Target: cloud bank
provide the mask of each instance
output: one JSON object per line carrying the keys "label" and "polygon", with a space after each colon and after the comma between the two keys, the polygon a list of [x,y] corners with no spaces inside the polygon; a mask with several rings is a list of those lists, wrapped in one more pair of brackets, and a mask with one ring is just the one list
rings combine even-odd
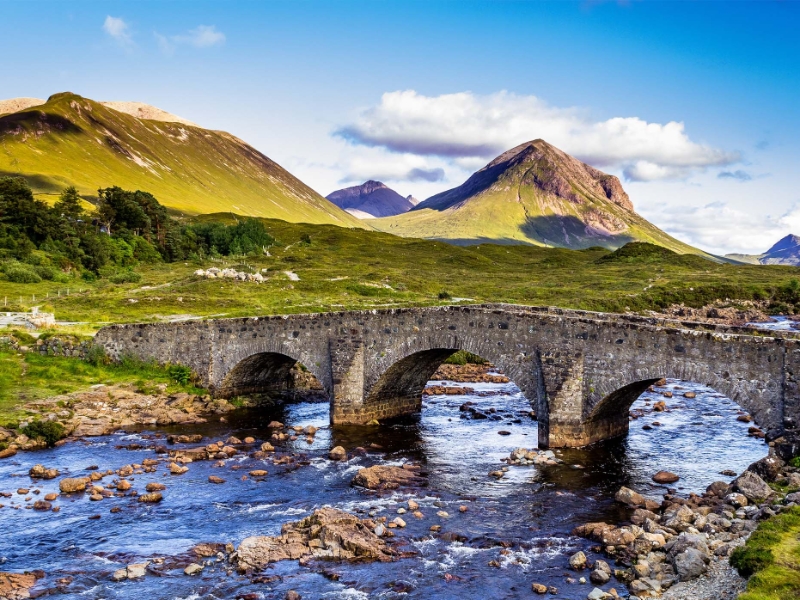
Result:
{"label": "cloud bank", "polygon": [[412,90],[383,93],[379,104],[362,111],[354,122],[338,129],[335,134],[354,144],[387,149],[391,152],[440,157],[455,161],[488,160],[514,146],[539,137],[594,166],[621,170],[626,178],[633,181],[683,179],[712,167],[723,167],[738,162],[741,155],[694,141],[687,134],[682,122],[651,123],[636,117],[617,117],[598,122],[579,109],[554,107],[534,95],[518,95],[503,91],[488,95],[478,95],[468,92],[426,97]]}

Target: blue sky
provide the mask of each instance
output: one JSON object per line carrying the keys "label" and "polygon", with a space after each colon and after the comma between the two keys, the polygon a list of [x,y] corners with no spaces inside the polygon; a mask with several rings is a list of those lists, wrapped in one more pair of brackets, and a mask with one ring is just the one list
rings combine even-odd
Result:
{"label": "blue sky", "polygon": [[539,136],[599,168],[618,175],[640,213],[679,238],[714,252],[762,251],[787,232],[800,233],[800,2],[455,2],[201,2],[91,2],[0,1],[0,49],[5,57],[0,98],[41,97],[67,90],[98,100],[145,101],[210,128],[227,130],[248,141],[322,193],[372,177],[381,179],[402,193],[423,198],[459,183],[502,150]]}

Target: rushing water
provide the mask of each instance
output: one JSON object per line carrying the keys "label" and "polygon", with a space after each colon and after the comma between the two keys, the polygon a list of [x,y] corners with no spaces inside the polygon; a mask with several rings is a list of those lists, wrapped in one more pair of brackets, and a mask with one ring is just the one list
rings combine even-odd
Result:
{"label": "rushing water", "polygon": [[[217,468],[214,461],[192,463],[185,475],[170,476],[161,464],[157,472],[133,477],[134,488],[142,491],[146,482],[157,481],[168,485],[160,505],[144,505],[129,497],[92,502],[83,494],[57,499],[58,513],[11,508],[26,505],[23,495],[0,501],[0,571],[43,570],[49,575],[41,585],[55,591],[58,578],[71,577],[73,581],[59,589],[71,598],[239,598],[281,598],[292,588],[307,598],[459,598],[532,598],[531,582],[557,586],[560,599],[584,599],[593,586],[565,581],[566,556],[591,544],[568,534],[575,525],[589,521],[625,519],[625,513],[612,499],[621,484],[655,495],[666,491],[649,478],[661,468],[680,474],[679,493],[701,492],[726,469],[739,471],[767,453],[764,442],[747,436],[747,425],[736,421],[737,405],[706,387],[670,381],[673,399],[648,392],[633,406],[648,411],[654,401],[664,399],[670,409],[632,421],[628,439],[555,453],[564,463],[546,467],[512,467],[501,481],[487,477],[515,447],[536,447],[537,425],[528,415],[530,407],[513,384],[464,384],[476,390],[469,396],[426,396],[422,415],[381,427],[329,429],[327,404],[304,403],[229,415],[228,420],[169,432],[205,434],[204,443],[232,436],[270,439],[266,424],[275,418],[289,425],[314,425],[321,428],[311,445],[303,438],[277,446],[278,452],[303,453],[307,463],[297,467],[277,466],[242,455]],[[391,517],[408,498],[416,498],[426,518],[419,520],[406,513],[407,528],[394,530],[398,549],[417,554],[390,563],[356,564],[313,562],[305,568],[290,560],[270,565],[260,582],[227,570],[212,558],[200,576],[183,576],[183,568],[195,559],[185,553],[198,542],[238,542],[249,535],[276,535],[285,521],[298,520],[324,504],[357,513]],[[58,490],[58,480],[33,483],[26,473],[35,462],[59,469],[63,475],[85,475],[90,464],[110,470],[154,456],[152,448],[168,430],[120,434],[68,443],[60,448],[19,454],[0,463],[0,491],[14,492],[21,487],[42,490],[40,496]],[[375,493],[349,485],[358,468],[375,464],[400,464],[408,460],[420,463],[428,474],[426,488]],[[110,575],[122,565],[164,556],[145,578],[115,583]],[[338,464],[327,459],[328,450],[336,445],[368,448],[368,453]],[[470,399],[489,419],[465,419],[458,406]],[[265,482],[241,478],[254,467],[270,471]],[[211,473],[227,480],[223,486],[207,483]],[[147,448],[132,451],[119,446],[139,443]],[[442,524],[442,534],[431,535],[430,525]],[[698,394],[692,401],[681,396],[689,388]],[[641,427],[656,420],[662,424],[647,431]],[[440,509],[450,513],[446,520],[435,515]]]}

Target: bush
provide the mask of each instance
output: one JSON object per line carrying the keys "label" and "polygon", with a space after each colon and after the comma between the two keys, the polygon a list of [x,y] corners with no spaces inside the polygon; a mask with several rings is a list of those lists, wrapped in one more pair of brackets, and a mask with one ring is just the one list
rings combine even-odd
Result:
{"label": "bush", "polygon": [[447,291],[443,290],[438,293],[438,298],[441,300],[448,300],[452,298],[451,294]]}
{"label": "bush", "polygon": [[48,447],[54,446],[56,442],[65,437],[65,431],[62,424],[54,421],[34,421],[22,429],[22,433],[32,439],[43,439],[46,443]]}
{"label": "bush", "polygon": [[5,270],[6,275],[9,281],[16,283],[38,283],[42,281],[42,278],[32,269],[34,268],[21,264],[13,264],[6,267]]}
{"label": "bush", "polygon": [[44,265],[36,265],[33,270],[37,273],[41,279],[46,280],[52,281],[56,275],[56,271],[53,267]]}
{"label": "bush", "polygon": [[188,385],[192,379],[193,374],[191,368],[181,365],[170,365],[167,370],[168,374],[173,380],[182,385]]}
{"label": "bush", "polygon": [[114,275],[109,277],[109,281],[116,284],[133,283],[137,283],[141,281],[142,277],[140,274],[130,270],[127,271],[123,271]]}
{"label": "bush", "polygon": [[92,344],[88,349],[85,356],[85,361],[95,366],[105,365],[110,363],[110,359],[106,353],[105,349],[101,346]]}
{"label": "bush", "polygon": [[463,350],[459,350],[444,361],[447,364],[461,365],[472,364],[482,365],[487,364],[488,361],[479,356]]}

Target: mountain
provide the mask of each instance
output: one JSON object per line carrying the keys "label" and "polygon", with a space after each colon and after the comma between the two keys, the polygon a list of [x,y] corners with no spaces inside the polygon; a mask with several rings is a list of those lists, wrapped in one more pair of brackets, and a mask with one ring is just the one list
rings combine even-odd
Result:
{"label": "mountain", "polygon": [[370,180],[361,185],[346,188],[332,192],[326,198],[339,207],[360,218],[390,217],[404,213],[412,209],[418,203],[412,196],[404,197],[399,194],[381,182]]}
{"label": "mountain", "polygon": [[[116,185],[126,189],[150,191],[164,206],[189,214],[224,212],[280,219],[293,222],[324,223],[350,227],[366,227],[361,221],[335,206],[270,159],[231,134],[200,128],[164,111],[138,103],[111,103],[107,105],[70,93],[52,95],[44,104],[28,106],[0,117],[0,176],[23,176],[39,196],[54,198],[65,186],[74,185],[86,199],[96,196],[98,188]],[[5,101],[5,105],[13,106],[15,102]]]}
{"label": "mountain", "polygon": [[407,213],[370,222],[377,229],[402,236],[438,239],[459,244],[474,244],[486,242],[554,246],[578,249],[597,246],[615,249],[631,241],[651,242],[681,253],[703,253],[669,236],[636,213],[618,178],[600,171],[572,157],[542,140],[538,139],[518,146],[502,154],[474,174],[462,185],[426,199]]}
{"label": "mountain", "polygon": [[733,254],[727,254],[725,257],[741,262],[755,264],[800,266],[800,236],[789,234],[780,240],[764,253],[759,255]]}

